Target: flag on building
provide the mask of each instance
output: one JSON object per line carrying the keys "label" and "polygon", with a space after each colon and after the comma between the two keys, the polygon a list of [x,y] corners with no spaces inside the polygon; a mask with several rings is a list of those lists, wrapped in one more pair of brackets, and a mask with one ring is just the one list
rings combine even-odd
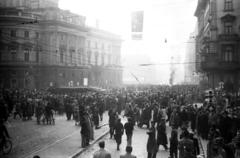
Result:
{"label": "flag on building", "polygon": [[141,40],[142,38],[143,32],[143,28],[144,12],[142,11],[134,11],[136,12],[132,12],[131,23],[132,39],[135,40]]}

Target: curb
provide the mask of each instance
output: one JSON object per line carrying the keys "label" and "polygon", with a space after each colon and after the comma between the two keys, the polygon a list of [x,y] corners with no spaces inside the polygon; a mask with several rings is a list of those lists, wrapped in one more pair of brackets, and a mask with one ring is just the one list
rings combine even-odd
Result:
{"label": "curb", "polygon": [[107,135],[108,133],[109,135],[109,130],[105,132],[104,131],[103,135],[101,135],[91,143],[89,144],[90,145],[85,148],[82,148],[71,156],[68,158],[76,158],[91,147],[95,144],[101,139]]}

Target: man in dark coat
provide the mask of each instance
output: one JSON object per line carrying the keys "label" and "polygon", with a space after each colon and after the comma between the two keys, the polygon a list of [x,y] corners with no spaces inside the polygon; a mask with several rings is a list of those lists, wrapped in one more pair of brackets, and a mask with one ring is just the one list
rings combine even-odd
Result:
{"label": "man in dark coat", "polygon": [[116,118],[117,118],[116,114],[111,108],[108,113],[109,117],[109,121],[110,135],[110,139],[111,139],[114,133],[114,127],[116,122]]}
{"label": "man in dark coat", "polygon": [[128,122],[124,124],[124,127],[127,138],[127,146],[131,146],[132,142],[132,138],[134,127],[134,125],[131,118],[128,118]]}
{"label": "man in dark coat", "polygon": [[164,150],[168,150],[167,143],[168,145],[166,130],[166,125],[165,120],[163,117],[161,121],[158,125],[157,130],[157,135],[158,133],[157,137],[157,141],[158,149],[160,145],[164,145],[162,146],[166,149]]}
{"label": "man in dark coat", "polygon": [[99,111],[97,107],[95,106],[93,110],[93,120],[95,127],[95,129],[98,129],[99,127]]}
{"label": "man in dark coat", "polygon": [[90,119],[86,111],[83,111],[80,116],[81,131],[82,141],[82,147],[85,147],[89,145],[90,137]]}
{"label": "man in dark coat", "polygon": [[72,104],[70,100],[70,98],[66,98],[64,105],[65,106],[65,110],[68,122],[70,120],[71,120],[72,115],[73,113],[73,109]]}
{"label": "man in dark coat", "polygon": [[123,132],[124,134],[124,128],[122,122],[121,124],[121,119],[118,119],[117,122],[114,127],[114,134],[115,132],[114,137],[115,138],[117,145],[117,150],[120,150],[119,147],[121,143]]}
{"label": "man in dark coat", "polygon": [[147,147],[148,157],[146,158],[156,158],[157,150],[157,146],[156,135],[156,131],[154,126],[154,122],[151,122],[151,127],[149,131],[146,133],[149,135],[147,143]]}
{"label": "man in dark coat", "polygon": [[180,125],[183,126],[187,126],[188,128],[188,115],[185,109],[183,109],[180,113],[180,121],[181,121]]}

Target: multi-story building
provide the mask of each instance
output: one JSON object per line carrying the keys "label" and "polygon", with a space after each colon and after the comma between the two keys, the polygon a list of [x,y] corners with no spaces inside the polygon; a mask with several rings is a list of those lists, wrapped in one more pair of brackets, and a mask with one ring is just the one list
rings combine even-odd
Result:
{"label": "multi-story building", "polygon": [[197,59],[196,59],[199,64],[197,64],[197,70],[203,73],[208,83],[208,88],[214,88],[219,87],[219,83],[224,83],[224,87],[231,89],[238,90],[240,83],[240,19],[240,0],[199,0],[195,13],[198,20],[198,35],[196,39],[196,53]]}
{"label": "multi-story building", "polygon": [[51,86],[63,87],[70,86],[79,86],[86,85],[106,88],[122,84],[122,70],[120,61],[121,57],[121,40],[120,36],[95,28],[89,27],[85,25],[85,17],[58,8],[58,0],[1,0],[0,3],[0,62],[0,87],[5,88],[26,88],[30,89],[37,88],[45,88]]}

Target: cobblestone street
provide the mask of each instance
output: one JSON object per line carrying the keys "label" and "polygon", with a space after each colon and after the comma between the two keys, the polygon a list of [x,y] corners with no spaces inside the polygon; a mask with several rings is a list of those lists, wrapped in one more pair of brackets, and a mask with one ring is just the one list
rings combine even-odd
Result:
{"label": "cobblestone street", "polygon": [[[79,150],[81,150],[81,141],[80,128],[79,126],[75,126],[75,122],[73,120],[69,121],[66,121],[66,116],[56,116],[55,120],[56,124],[54,125],[37,125],[35,120],[27,121],[24,122],[20,120],[13,120],[9,121],[8,125],[8,129],[13,142],[13,147],[12,152],[8,155],[3,158],[30,158],[34,155],[39,155],[45,158],[53,158],[51,157],[60,158],[65,158],[71,156]],[[96,138],[103,133],[108,130],[108,126],[103,126],[101,129],[95,130],[94,134]],[[107,123],[108,119],[107,113],[104,114],[104,119],[101,124]]]}

